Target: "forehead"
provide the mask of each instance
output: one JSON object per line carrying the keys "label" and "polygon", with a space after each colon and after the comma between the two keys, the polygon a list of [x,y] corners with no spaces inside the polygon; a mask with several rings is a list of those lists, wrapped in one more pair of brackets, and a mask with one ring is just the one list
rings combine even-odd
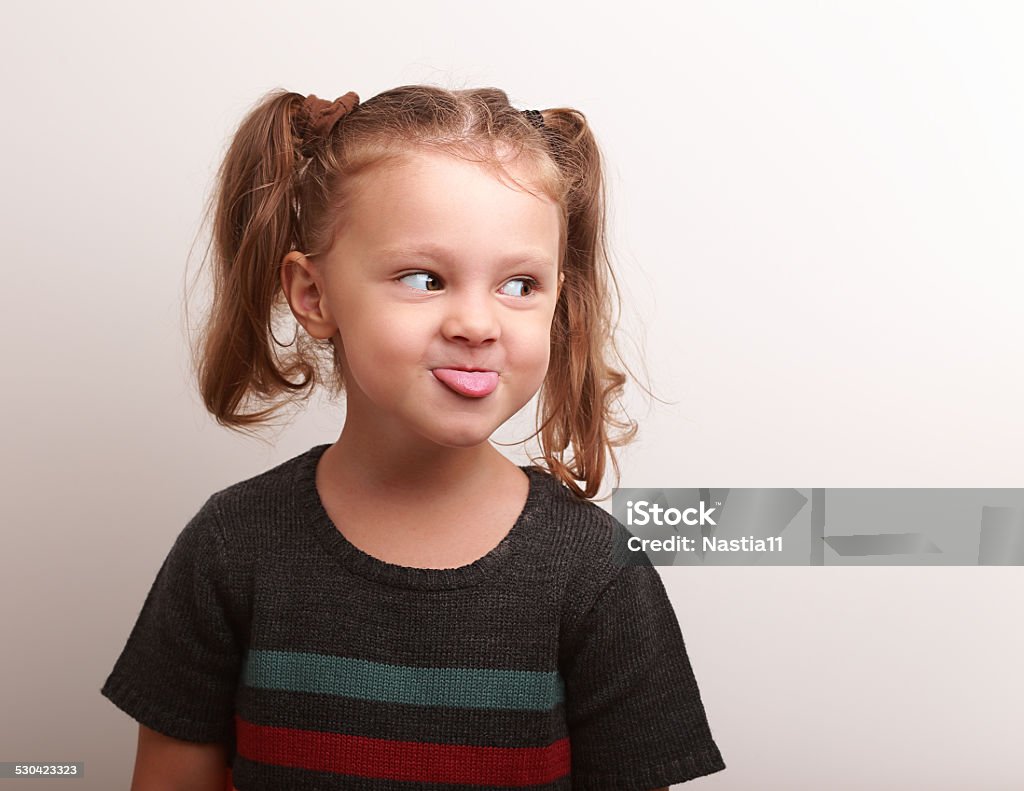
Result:
{"label": "forehead", "polygon": [[560,210],[555,201],[541,190],[530,162],[506,162],[507,178],[487,165],[438,152],[414,151],[370,169],[359,177],[346,212],[348,221],[342,235],[353,235],[366,244],[410,238],[428,241],[450,241],[488,236],[498,242],[509,242],[515,236],[534,244],[557,244]]}

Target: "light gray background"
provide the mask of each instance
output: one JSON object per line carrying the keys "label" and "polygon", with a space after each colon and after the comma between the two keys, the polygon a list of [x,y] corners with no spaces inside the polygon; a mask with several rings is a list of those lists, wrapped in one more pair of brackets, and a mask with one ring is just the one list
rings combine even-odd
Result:
{"label": "light gray background", "polygon": [[[214,169],[236,123],[261,93],[277,86],[331,98],[353,89],[364,98],[403,82],[501,86],[521,108],[575,105],[589,117],[608,156],[616,264],[626,287],[625,331],[645,348],[653,387],[670,405],[628,400],[642,426],[641,440],[623,455],[623,487],[1023,486],[1022,240],[1024,17],[1017,3],[778,2],[597,5],[592,3],[203,3],[187,0],[171,5],[127,2],[20,4],[5,13],[3,63],[4,410],[0,760],[85,761],[87,780],[59,787],[127,788],[137,726],[98,694],[173,538],[210,493],[338,435],[338,409],[316,405],[264,445],[238,438],[207,418],[189,380],[181,309],[185,264]],[[1024,643],[1019,625],[1023,589],[1021,568],[662,568],[728,770],[693,784],[706,789],[1019,789]]]}

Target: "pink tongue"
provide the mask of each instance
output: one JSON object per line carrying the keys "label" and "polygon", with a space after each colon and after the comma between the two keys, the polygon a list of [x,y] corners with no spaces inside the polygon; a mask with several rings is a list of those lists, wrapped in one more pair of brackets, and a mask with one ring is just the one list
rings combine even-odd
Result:
{"label": "pink tongue", "polygon": [[498,372],[469,372],[452,369],[437,368],[433,371],[436,377],[454,390],[465,395],[480,397],[488,395],[495,389],[498,379]]}

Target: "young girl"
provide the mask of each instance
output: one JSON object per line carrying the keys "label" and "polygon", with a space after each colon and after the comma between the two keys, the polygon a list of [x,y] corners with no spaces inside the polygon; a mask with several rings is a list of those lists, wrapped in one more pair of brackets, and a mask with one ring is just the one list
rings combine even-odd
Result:
{"label": "young girl", "polygon": [[[141,724],[133,789],[454,789],[654,790],[724,769],[666,591],[651,562],[616,563],[613,546],[629,534],[594,502],[612,447],[630,439],[635,426],[612,415],[625,376],[610,366],[612,278],[605,255],[602,165],[585,116],[571,109],[518,112],[502,91],[405,86],[360,102],[352,92],[332,102],[282,91],[267,96],[242,122],[220,171],[214,225],[215,293],[197,362],[204,403],[220,423],[234,428],[252,426],[323,381],[346,396],[346,415],[341,437],[212,495],[176,538],[102,693]],[[490,436],[537,394],[543,465],[517,466],[495,449]],[[275,326],[288,309],[303,329],[285,346]]]}

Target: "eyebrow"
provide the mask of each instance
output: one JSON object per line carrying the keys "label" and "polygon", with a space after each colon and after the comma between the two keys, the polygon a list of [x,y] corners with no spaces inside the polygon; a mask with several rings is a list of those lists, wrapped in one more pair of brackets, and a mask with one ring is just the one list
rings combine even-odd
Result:
{"label": "eyebrow", "polygon": [[[401,245],[377,249],[374,253],[374,257],[397,256],[412,257],[424,256],[442,260],[449,260],[455,255],[452,251],[440,245],[429,243],[424,243],[416,245]],[[557,264],[550,256],[538,250],[526,248],[516,253],[507,254],[501,258],[501,265],[530,264],[541,266]]]}

